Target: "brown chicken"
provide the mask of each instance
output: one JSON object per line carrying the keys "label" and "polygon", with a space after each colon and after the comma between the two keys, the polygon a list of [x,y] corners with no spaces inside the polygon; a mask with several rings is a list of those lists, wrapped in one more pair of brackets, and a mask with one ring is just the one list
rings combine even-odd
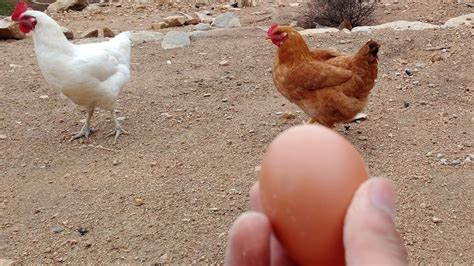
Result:
{"label": "brown chicken", "polygon": [[374,85],[378,70],[378,57],[379,43],[369,40],[355,55],[349,55],[335,51],[325,50],[310,50],[301,35],[291,27],[273,24],[267,32],[267,37],[278,47],[272,69],[274,83],[279,92],[289,100],[297,105],[311,118],[309,123],[317,123],[334,128],[334,124],[351,121],[355,116],[365,108],[370,92]]}

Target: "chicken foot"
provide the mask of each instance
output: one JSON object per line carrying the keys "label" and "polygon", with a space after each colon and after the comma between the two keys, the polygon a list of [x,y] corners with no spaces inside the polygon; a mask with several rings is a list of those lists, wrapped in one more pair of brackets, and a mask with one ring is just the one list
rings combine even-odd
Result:
{"label": "chicken foot", "polygon": [[89,135],[95,131],[96,130],[91,129],[90,126],[90,121],[92,116],[94,112],[94,108],[88,108],[87,111],[87,115],[85,123],[79,132],[74,133],[72,138],[69,140],[70,142],[76,139],[82,138],[88,139]]}
{"label": "chicken foot", "polygon": [[113,119],[115,123],[115,130],[114,130],[107,136],[114,136],[114,144],[116,144],[118,137],[123,134],[128,134],[122,127],[119,122],[116,116],[115,111],[116,110],[112,110],[111,113]]}

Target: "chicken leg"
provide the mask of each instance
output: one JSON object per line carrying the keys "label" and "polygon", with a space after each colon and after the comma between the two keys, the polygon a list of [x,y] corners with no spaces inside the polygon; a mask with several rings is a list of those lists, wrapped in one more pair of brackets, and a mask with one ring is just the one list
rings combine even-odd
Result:
{"label": "chicken leg", "polygon": [[82,138],[83,137],[87,140],[90,134],[96,130],[91,129],[90,126],[90,121],[93,114],[95,108],[91,107],[88,107],[86,111],[87,111],[87,115],[85,123],[80,131],[73,134],[73,137],[69,140],[70,142],[76,139]]}
{"label": "chicken leg", "polygon": [[128,134],[121,126],[118,120],[117,119],[115,112],[115,110],[112,110],[111,113],[113,119],[115,123],[115,130],[114,130],[107,136],[114,136],[114,144],[116,144],[116,142],[119,136],[123,134]]}

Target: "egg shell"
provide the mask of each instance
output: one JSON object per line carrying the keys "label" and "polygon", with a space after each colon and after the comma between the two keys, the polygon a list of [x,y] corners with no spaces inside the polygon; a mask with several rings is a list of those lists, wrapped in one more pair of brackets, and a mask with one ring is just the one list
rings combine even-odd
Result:
{"label": "egg shell", "polygon": [[368,174],[362,157],[350,142],[336,132],[322,126],[312,125],[305,125],[291,128],[278,136],[269,146],[264,156],[261,167],[260,184],[260,193],[264,213],[268,216],[274,232],[290,257],[301,265],[344,265],[343,230],[343,223],[347,209],[355,192],[361,183],[367,180]]}

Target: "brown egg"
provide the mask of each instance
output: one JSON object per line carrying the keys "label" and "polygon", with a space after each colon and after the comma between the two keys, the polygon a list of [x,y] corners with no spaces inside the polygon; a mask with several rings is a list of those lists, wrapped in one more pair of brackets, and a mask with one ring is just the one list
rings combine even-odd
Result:
{"label": "brown egg", "polygon": [[274,231],[277,237],[291,258],[301,265],[344,265],[343,230],[343,224],[346,211],[358,186],[366,180],[368,176],[364,162],[358,151],[343,137],[337,133],[325,127],[312,125],[304,125],[291,128],[278,136],[269,146],[264,156],[261,168],[260,185],[260,193],[264,212],[268,216]]}

